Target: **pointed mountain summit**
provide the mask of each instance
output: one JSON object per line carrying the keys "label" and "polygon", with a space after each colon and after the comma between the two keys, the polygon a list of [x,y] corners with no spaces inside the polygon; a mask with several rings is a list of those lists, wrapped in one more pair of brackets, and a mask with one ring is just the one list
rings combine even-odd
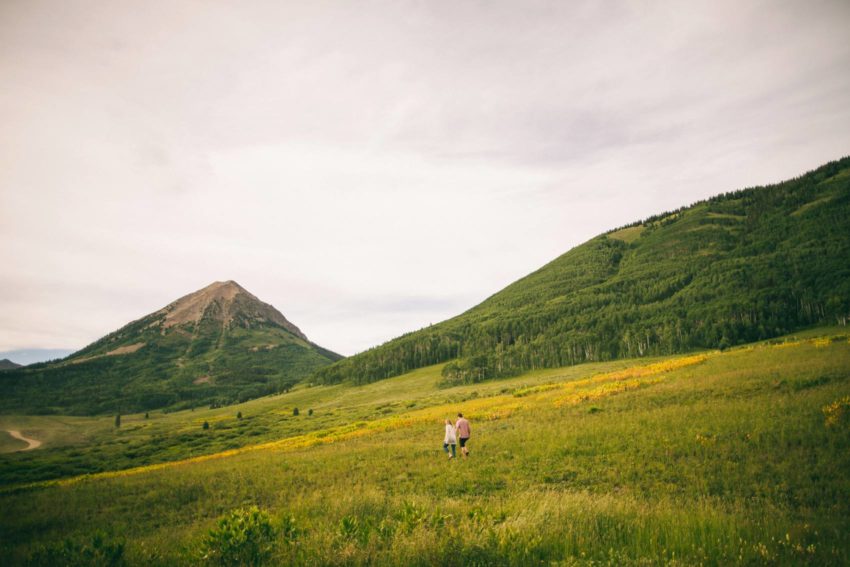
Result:
{"label": "pointed mountain summit", "polygon": [[274,307],[261,301],[234,281],[230,280],[223,282],[215,282],[204,288],[181,298],[156,313],[165,313],[165,318],[162,323],[163,329],[186,324],[196,324],[206,317],[219,321],[226,327],[238,326],[250,329],[251,325],[275,324],[287,330],[304,341],[309,340],[296,326],[291,323]]}
{"label": "pointed mountain summit", "polygon": [[16,363],[8,359],[2,359],[0,362],[0,370],[9,370],[19,368],[23,365],[21,365]]}
{"label": "pointed mountain summit", "polygon": [[263,302],[233,280],[215,283],[182,297],[166,306],[113,332],[61,361],[4,372],[0,385],[6,393],[0,403],[0,411],[25,409],[29,413],[63,413],[82,414],[141,411],[158,408],[179,408],[228,404],[287,390],[314,371],[342,357],[311,342],[303,332],[272,305]]}

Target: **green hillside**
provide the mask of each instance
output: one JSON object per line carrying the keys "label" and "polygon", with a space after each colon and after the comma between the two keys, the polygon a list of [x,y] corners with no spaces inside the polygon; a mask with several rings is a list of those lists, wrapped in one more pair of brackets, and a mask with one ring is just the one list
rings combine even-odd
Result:
{"label": "green hillside", "polygon": [[0,374],[0,413],[87,415],[101,413],[122,413],[168,407],[175,409],[205,405],[229,404],[286,390],[318,368],[339,359],[337,355],[310,342],[303,333],[271,306],[262,302],[232,281],[214,284],[187,296],[158,311],[125,326],[61,361],[34,365]]}
{"label": "green hillside", "polygon": [[457,317],[397,339],[317,371],[312,380],[325,384],[349,380],[365,384],[421,367],[451,360],[444,370],[446,384],[472,382],[526,370],[629,357],[678,353],[701,348],[719,348],[772,337],[815,324],[846,324],[850,311],[850,158],[844,158],[795,179],[775,185],[735,191],[598,236],[572,250]]}
{"label": "green hillside", "polygon": [[[422,565],[490,566],[705,565],[848,565],[850,552],[850,338],[845,328],[817,329],[760,344],[672,357],[604,362],[535,371],[489,383],[442,387],[439,365],[368,385],[298,386],[290,392],[226,408],[130,415],[118,429],[109,417],[0,416],[0,429],[14,429],[45,442],[39,450],[0,455],[0,534],[0,557],[5,565]],[[471,457],[449,461],[442,449],[443,421],[461,411],[472,420]],[[238,525],[226,529],[232,513]]]}

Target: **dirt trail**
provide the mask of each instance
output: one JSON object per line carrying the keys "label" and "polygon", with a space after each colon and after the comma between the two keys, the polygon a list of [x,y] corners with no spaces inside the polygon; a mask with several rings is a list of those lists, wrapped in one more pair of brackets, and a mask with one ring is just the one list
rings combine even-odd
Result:
{"label": "dirt trail", "polygon": [[25,437],[19,431],[15,430],[6,430],[11,436],[24,442],[28,443],[28,447],[20,450],[21,451],[26,451],[35,449],[41,446],[42,442],[38,440]]}

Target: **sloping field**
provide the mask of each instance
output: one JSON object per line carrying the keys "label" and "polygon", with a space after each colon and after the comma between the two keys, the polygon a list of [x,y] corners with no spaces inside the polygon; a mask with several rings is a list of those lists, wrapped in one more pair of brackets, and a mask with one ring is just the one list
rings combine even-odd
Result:
{"label": "sloping field", "polygon": [[28,445],[27,443],[14,436],[8,430],[2,430],[0,433],[0,453],[5,453],[19,451],[25,449]]}
{"label": "sloping field", "polygon": [[[290,395],[315,404],[315,415],[332,412],[339,421],[223,452],[161,465],[51,480],[27,488],[7,482],[0,503],[6,512],[0,520],[4,565],[53,559],[60,553],[114,553],[131,564],[216,564],[223,556],[210,554],[216,518],[252,504],[269,517],[277,534],[263,553],[272,564],[346,565],[657,564],[846,564],[850,559],[850,401],[850,343],[845,333],[828,330],[771,344],[664,359],[558,369],[460,389],[437,389],[438,367],[363,388],[308,388]],[[470,460],[448,461],[442,451],[442,422],[461,409],[473,422]],[[291,400],[284,396],[256,401],[253,409],[293,422]],[[198,427],[185,413],[161,418]],[[97,451],[97,445],[76,445],[77,451]]]}

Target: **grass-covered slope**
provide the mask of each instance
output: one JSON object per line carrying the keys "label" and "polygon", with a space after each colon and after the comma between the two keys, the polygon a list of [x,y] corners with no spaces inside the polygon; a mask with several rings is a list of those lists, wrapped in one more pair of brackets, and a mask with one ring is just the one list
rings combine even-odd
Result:
{"label": "grass-covered slope", "polygon": [[[301,387],[281,396],[250,401],[239,407],[129,416],[117,431],[107,417],[74,419],[0,417],[0,424],[46,440],[43,450],[1,456],[2,460],[37,475],[36,460],[86,454],[109,467],[126,468],[128,455],[149,445],[138,441],[168,435],[181,441],[169,450],[182,461],[20,487],[6,476],[0,491],[0,554],[4,565],[94,564],[94,558],[113,557],[113,564],[147,565],[248,564],[253,556],[268,565],[846,565],[850,560],[850,347],[846,329],[829,329],[757,345],[664,358],[596,363],[533,372],[490,383],[439,388],[440,368],[434,367],[361,387],[346,385]],[[442,450],[443,420],[462,410],[473,422],[470,460],[449,462]],[[251,505],[268,515],[271,531],[225,531],[217,519]],[[203,447],[222,447],[256,438],[255,444],[205,457]],[[73,439],[73,430],[90,435],[87,441]],[[245,551],[241,561],[225,554]]]}
{"label": "grass-covered slope", "polygon": [[121,413],[168,407],[175,408],[232,403],[286,390],[318,368],[339,359],[337,355],[312,343],[293,325],[271,306],[263,303],[233,282],[221,282],[189,295],[158,311],[131,323],[61,361],[35,365],[0,373],[0,413],[46,413],[73,414]]}
{"label": "grass-covered slope", "polygon": [[772,337],[814,324],[845,324],[850,313],[850,158],[844,158],[788,182],[733,192],[596,237],[508,287],[460,316],[402,337],[318,371],[313,380],[328,383],[350,380],[359,383],[374,381],[438,362],[455,361],[446,368],[446,382],[468,382],[530,369],[628,357],[684,352],[697,348],[717,348]]}

